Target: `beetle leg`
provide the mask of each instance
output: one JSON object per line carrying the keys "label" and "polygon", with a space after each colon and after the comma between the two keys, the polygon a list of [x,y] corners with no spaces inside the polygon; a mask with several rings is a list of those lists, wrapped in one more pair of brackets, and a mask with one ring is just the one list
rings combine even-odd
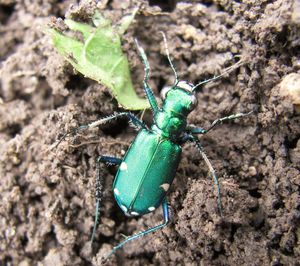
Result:
{"label": "beetle leg", "polygon": [[215,120],[207,130],[199,127],[195,127],[189,126],[187,128],[188,132],[192,133],[193,134],[205,134],[207,133],[218,125],[222,124],[225,121],[233,120],[239,118],[245,117],[250,115],[254,112],[253,110],[247,113],[240,113],[234,114]]}
{"label": "beetle leg", "polygon": [[187,131],[192,134],[206,134],[207,132],[207,130],[200,127],[187,126]]}
{"label": "beetle leg", "polygon": [[124,245],[128,242],[153,232],[164,227],[168,224],[169,220],[169,208],[168,203],[166,199],[165,198],[162,204],[164,221],[163,223],[154,227],[148,229],[139,233],[126,238],[123,242],[120,243],[112,249],[112,250],[105,258],[107,259],[114,253]]}
{"label": "beetle leg", "polygon": [[216,126],[222,123],[222,122],[231,120],[239,118],[244,117],[251,115],[254,111],[253,110],[247,113],[239,113],[230,115],[219,119],[215,120],[207,130],[206,133],[212,129]]}
{"label": "beetle leg", "polygon": [[54,146],[56,148],[67,136],[76,134],[80,131],[93,128],[106,123],[112,120],[117,118],[126,116],[131,123],[137,128],[139,129],[143,128],[144,129],[148,129],[146,125],[144,123],[131,113],[129,112],[119,112],[121,113],[116,113],[112,115],[99,119],[86,125],[82,125],[72,130],[65,133]]}
{"label": "beetle leg", "polygon": [[209,169],[209,171],[211,174],[217,187],[218,205],[219,211],[222,217],[222,203],[221,198],[220,187],[218,179],[216,172],[213,167],[205,153],[205,152],[198,138],[197,137],[187,133],[183,135],[182,141],[183,143],[189,141],[193,142],[196,146],[205,162]]}
{"label": "beetle leg", "polygon": [[106,163],[110,165],[120,165],[122,161],[123,160],[115,157],[104,156],[100,156],[97,158],[96,165],[96,194],[95,192],[96,204],[95,217],[93,230],[91,240],[91,244],[93,243],[95,236],[97,227],[99,222],[100,210],[100,205],[103,194],[103,180],[100,174],[100,163]]}
{"label": "beetle leg", "polygon": [[195,143],[199,151],[205,162],[208,167],[211,174],[217,187],[218,206],[219,210],[219,211],[222,217],[222,205],[221,196],[220,187],[218,179],[216,172],[213,167],[205,153],[199,141],[195,142]]}
{"label": "beetle leg", "polygon": [[154,116],[159,110],[159,108],[157,102],[155,98],[152,90],[148,83],[150,71],[150,68],[148,60],[146,54],[144,50],[139,44],[137,39],[135,39],[136,44],[140,55],[143,63],[144,64],[144,68],[145,74],[143,83],[144,85],[144,90],[150,104],[153,114]]}

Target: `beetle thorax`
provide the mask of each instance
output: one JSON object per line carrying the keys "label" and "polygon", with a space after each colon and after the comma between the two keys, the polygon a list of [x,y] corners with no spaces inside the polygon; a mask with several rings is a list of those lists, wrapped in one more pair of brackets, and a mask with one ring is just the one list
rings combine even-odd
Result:
{"label": "beetle thorax", "polygon": [[158,129],[162,135],[163,135],[168,138],[173,139],[177,139],[182,133],[185,129],[186,125],[186,117],[182,116],[178,116],[177,114],[170,111],[166,111],[162,110],[163,111],[158,112],[155,117],[155,122],[156,122],[153,128],[154,129]]}
{"label": "beetle thorax", "polygon": [[180,83],[178,85],[170,89],[166,94],[164,99],[163,104],[162,110],[157,113],[155,117],[155,123],[159,130],[160,129],[162,134],[172,139],[177,139],[182,133],[185,129],[186,125],[186,120],[188,115],[195,107],[196,101],[197,101],[193,92],[189,91],[185,88],[179,87]]}

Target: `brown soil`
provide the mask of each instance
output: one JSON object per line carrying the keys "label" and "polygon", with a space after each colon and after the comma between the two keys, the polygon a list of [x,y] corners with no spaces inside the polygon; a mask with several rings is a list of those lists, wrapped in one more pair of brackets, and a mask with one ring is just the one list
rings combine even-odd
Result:
{"label": "brown soil", "polygon": [[[197,150],[191,145],[185,145],[181,163],[169,196],[172,221],[166,228],[128,244],[106,264],[116,265],[300,265],[300,200],[299,196],[300,134],[300,116],[291,98],[281,91],[280,81],[290,73],[300,73],[300,34],[299,1],[285,0],[234,0],[172,1],[114,0],[102,2],[104,15],[116,21],[135,6],[140,5],[140,13],[124,37],[124,50],[128,54],[135,86],[142,95],[143,68],[136,51],[134,37],[138,38],[146,51],[152,68],[151,85],[157,98],[163,86],[172,83],[174,77],[166,59],[160,30],[164,31],[168,38],[170,51],[180,77],[195,83],[210,77],[242,59],[244,64],[228,75],[203,87],[198,94],[199,107],[189,116],[189,122],[206,128],[217,118],[238,112],[257,111],[251,117],[224,124],[200,139],[220,178],[225,216],[218,215],[215,187]],[[102,216],[94,248],[89,247],[95,207],[94,189],[95,181],[95,160],[101,154],[122,157],[136,133],[123,119],[87,133],[70,137],[54,150],[50,148],[65,132],[77,126],[121,110],[106,88],[77,74],[57,53],[43,30],[53,17],[70,17],[86,22],[97,6],[90,1],[83,1],[78,8],[72,0],[64,1],[47,0],[37,1],[0,0],[0,52],[1,64],[0,105],[0,175],[0,265],[100,265],[102,256],[123,239],[122,234],[130,235],[162,221],[161,211],[138,218],[126,218],[113,199],[111,188],[115,171],[114,167],[103,170],[106,178],[106,188],[101,211]],[[151,112],[142,115],[147,123],[151,123]],[[159,5],[165,13],[160,13]]]}

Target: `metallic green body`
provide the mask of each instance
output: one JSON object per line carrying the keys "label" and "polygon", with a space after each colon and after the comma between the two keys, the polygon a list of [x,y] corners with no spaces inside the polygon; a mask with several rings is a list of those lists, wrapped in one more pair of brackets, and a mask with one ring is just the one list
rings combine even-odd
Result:
{"label": "metallic green body", "polygon": [[150,130],[142,129],[136,137],[127,152],[119,168],[113,185],[114,195],[117,202],[126,215],[131,216],[142,215],[154,211],[162,202],[173,180],[181,158],[181,146],[177,143],[186,127],[186,117],[194,106],[195,99],[193,93],[178,87],[174,87],[168,93],[164,102],[163,107],[154,114],[154,123]]}
{"label": "metallic green body", "polygon": [[173,180],[180,160],[181,148],[178,144],[173,143],[168,139],[163,137],[157,133],[145,130],[141,130],[133,142],[120,166],[113,185],[115,198],[118,204],[127,215],[142,215],[155,210],[160,205],[166,194]]}

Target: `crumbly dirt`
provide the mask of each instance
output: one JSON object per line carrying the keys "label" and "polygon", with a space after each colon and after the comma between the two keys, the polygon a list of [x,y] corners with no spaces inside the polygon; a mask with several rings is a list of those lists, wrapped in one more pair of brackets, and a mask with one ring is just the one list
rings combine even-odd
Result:
{"label": "crumbly dirt", "polygon": [[[162,230],[129,243],[115,254],[106,265],[300,265],[300,200],[299,196],[300,134],[299,105],[284,90],[280,83],[288,74],[300,75],[300,5],[298,0],[234,0],[170,1],[123,0],[101,1],[98,7],[91,1],[82,1],[78,6],[75,1],[42,0],[38,1],[0,0],[0,57],[1,61],[0,112],[0,265],[103,265],[102,256],[123,239],[122,234],[129,235],[162,222],[161,210],[138,218],[127,218],[113,200],[111,187],[116,169],[112,167],[104,169],[106,187],[101,212],[101,221],[93,248],[89,247],[95,209],[94,195],[96,159],[100,154],[122,157],[136,133],[124,119],[66,139],[56,148],[52,147],[63,133],[80,125],[122,110],[104,86],[87,79],[77,73],[58,55],[44,31],[52,17],[69,17],[86,22],[97,7],[107,17],[117,21],[136,6],[140,6],[140,11],[124,38],[123,47],[129,58],[135,87],[142,96],[143,69],[133,40],[137,37],[148,55],[152,71],[150,83],[157,98],[163,86],[172,84],[174,77],[167,60],[160,31],[165,31],[169,44],[169,49],[180,78],[195,83],[208,78],[237,63],[241,65],[219,80],[203,86],[197,95],[199,105],[189,117],[189,123],[206,128],[216,119],[232,113],[256,111],[251,117],[225,123],[200,139],[220,179],[223,204],[223,218],[218,213],[215,186],[200,155],[192,145],[185,145],[181,162],[169,196],[171,216],[171,223]],[[135,113],[151,125],[151,111]]]}

